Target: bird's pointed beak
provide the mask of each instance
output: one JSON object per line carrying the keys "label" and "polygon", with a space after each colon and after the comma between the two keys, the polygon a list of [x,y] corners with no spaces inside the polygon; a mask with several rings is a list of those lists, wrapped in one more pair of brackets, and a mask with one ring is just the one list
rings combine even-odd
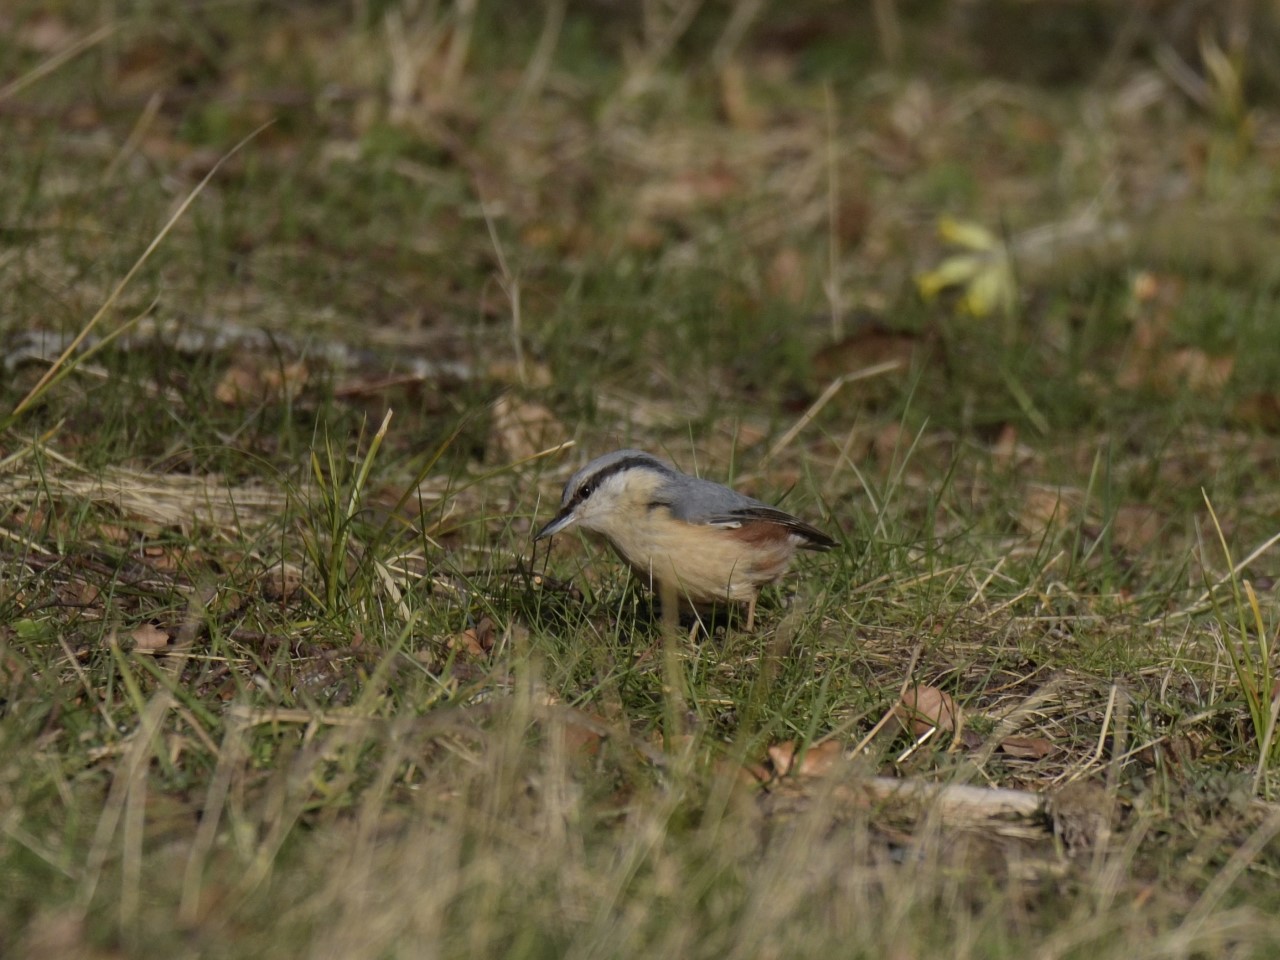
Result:
{"label": "bird's pointed beak", "polygon": [[538,531],[534,538],[534,543],[559,533],[574,523],[577,516],[569,509],[560,513]]}

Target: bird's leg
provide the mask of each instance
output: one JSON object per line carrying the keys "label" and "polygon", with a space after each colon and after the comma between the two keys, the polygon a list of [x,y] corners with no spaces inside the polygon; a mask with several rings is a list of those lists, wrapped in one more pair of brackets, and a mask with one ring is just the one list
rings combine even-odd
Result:
{"label": "bird's leg", "polygon": [[758,596],[753,594],[748,601],[748,608],[747,619],[745,628],[747,632],[752,632],[754,627],[754,616],[756,604]]}

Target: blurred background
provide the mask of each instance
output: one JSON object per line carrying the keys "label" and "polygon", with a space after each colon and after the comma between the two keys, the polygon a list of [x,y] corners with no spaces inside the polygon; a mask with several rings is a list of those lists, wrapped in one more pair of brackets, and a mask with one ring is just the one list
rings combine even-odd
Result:
{"label": "blurred background", "polygon": [[[1168,398],[1250,427],[1278,429],[1275,209],[1280,148],[1280,7],[1264,0],[877,0],[868,3],[693,0],[498,2],[16,2],[0,13],[0,133],[6,146],[0,186],[0,331],[79,331],[180,202],[221,159],[224,166],[114,308],[159,324],[288,334],[342,355],[265,374],[259,353],[221,342],[221,398],[180,390],[199,410],[287,389],[313,405],[318,382],[335,377],[350,399],[443,423],[514,388],[547,408],[511,412],[517,421],[546,419],[547,438],[576,433],[584,422],[621,441],[640,419],[704,437],[729,414],[774,435],[839,377],[891,364],[848,395],[900,422],[910,394],[935,421],[996,433],[1010,423],[1043,431],[1105,418],[1096,397],[1119,389],[1112,427]],[[468,456],[503,458],[492,435],[472,426]],[[259,423],[239,442],[270,448],[278,431]]]}

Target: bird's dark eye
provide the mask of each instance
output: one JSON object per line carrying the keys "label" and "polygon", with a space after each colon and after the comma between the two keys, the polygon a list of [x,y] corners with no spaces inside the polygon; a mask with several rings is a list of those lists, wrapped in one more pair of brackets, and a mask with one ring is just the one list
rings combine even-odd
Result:
{"label": "bird's dark eye", "polygon": [[579,488],[576,499],[580,501],[589,497],[594,492],[594,484],[589,482],[584,484]]}

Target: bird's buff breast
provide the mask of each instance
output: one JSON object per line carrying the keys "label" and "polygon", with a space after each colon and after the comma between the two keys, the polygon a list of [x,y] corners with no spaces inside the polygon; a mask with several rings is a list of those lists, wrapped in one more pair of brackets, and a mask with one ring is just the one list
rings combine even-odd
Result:
{"label": "bird's buff breast", "polygon": [[785,573],[795,549],[788,536],[766,542],[746,542],[734,528],[685,524],[667,520],[633,526],[624,531],[601,531],[617,554],[649,585],[668,584],[693,603],[711,603],[721,601],[749,601],[763,585],[778,579]]}

